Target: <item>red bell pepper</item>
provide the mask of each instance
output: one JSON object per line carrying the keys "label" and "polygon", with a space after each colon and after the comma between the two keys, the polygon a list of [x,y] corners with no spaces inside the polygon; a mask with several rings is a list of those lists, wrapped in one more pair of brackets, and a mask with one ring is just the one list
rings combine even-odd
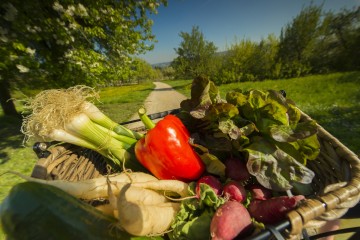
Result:
{"label": "red bell pepper", "polygon": [[155,176],[160,179],[175,179],[188,182],[199,178],[205,169],[205,166],[201,159],[193,149],[189,142],[190,134],[180,119],[173,115],[167,115],[155,125],[151,121],[145,114],[139,114],[141,119],[149,129],[144,137],[137,142],[135,146],[135,153],[139,162]]}

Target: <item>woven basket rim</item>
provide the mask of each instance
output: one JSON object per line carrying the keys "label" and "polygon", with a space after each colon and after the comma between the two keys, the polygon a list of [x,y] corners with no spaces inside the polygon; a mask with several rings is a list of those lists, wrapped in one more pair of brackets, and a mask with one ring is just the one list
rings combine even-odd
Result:
{"label": "woven basket rim", "polygon": [[[288,232],[289,236],[296,236],[300,235],[303,229],[321,226],[328,220],[333,220],[339,218],[346,213],[349,208],[355,206],[360,201],[360,161],[357,155],[348,148],[335,137],[322,127],[321,125],[317,124],[318,128],[318,137],[330,142],[336,152],[342,160],[346,161],[349,165],[351,173],[351,179],[338,185],[336,188],[315,198],[308,199],[301,205],[297,209],[290,211],[287,215],[291,225],[291,228]],[[303,119],[310,120],[312,118],[303,112],[301,112]],[[325,217],[331,213],[332,217],[327,218]],[[320,218],[317,222],[316,220]]]}

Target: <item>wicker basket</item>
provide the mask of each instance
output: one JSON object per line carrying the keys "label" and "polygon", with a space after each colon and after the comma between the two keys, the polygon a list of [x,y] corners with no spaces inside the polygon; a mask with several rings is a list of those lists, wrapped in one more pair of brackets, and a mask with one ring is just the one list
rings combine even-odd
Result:
{"label": "wicker basket", "polygon": [[109,173],[110,169],[104,160],[103,156],[94,151],[66,143],[67,144],[57,144],[46,147],[50,144],[42,145],[41,150],[37,152],[40,157],[33,169],[31,176],[36,178],[48,180],[54,180],[58,179],[70,181],[76,181],[95,178]]}
{"label": "wicker basket", "polygon": [[[316,191],[316,196],[307,200],[295,210],[288,213],[288,226],[285,230],[286,238],[291,239],[299,239],[304,229],[311,231],[320,227],[328,221],[337,219],[343,216],[348,210],[359,202],[360,198],[360,162],[359,158],[338,140],[319,125],[318,128],[318,138],[321,144],[321,151],[318,158],[313,161],[309,161],[307,166],[314,171],[316,175],[312,183],[313,187]],[[46,157],[41,157],[35,166],[32,175],[34,177],[44,179],[59,179],[75,181],[97,177],[108,173],[108,168],[104,162],[102,156],[90,150],[78,147],[68,144],[62,145],[55,145],[43,150],[48,153]],[[305,114],[302,113],[303,120],[311,118]]]}
{"label": "wicker basket", "polygon": [[[318,136],[321,146],[321,150],[318,158],[314,161],[308,161],[307,166],[316,173],[312,184],[317,193],[314,198],[306,200],[304,204],[295,210],[288,213],[288,217],[291,227],[288,231],[288,238],[297,238],[301,233],[303,229],[315,229],[322,226],[328,221],[338,219],[344,215],[349,209],[359,203],[360,197],[360,161],[357,155],[355,154],[322,127],[318,124]],[[312,118],[302,112],[302,118],[309,120]]]}

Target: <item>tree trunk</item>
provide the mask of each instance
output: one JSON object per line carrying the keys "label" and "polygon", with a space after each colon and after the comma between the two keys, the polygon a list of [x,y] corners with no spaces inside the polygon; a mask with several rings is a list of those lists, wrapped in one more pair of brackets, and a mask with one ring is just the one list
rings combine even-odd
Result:
{"label": "tree trunk", "polygon": [[0,80],[0,101],[2,109],[3,109],[4,115],[21,117],[20,116],[20,115],[17,111],[14,104],[13,99],[12,101],[10,91],[9,84],[5,81],[7,80]]}

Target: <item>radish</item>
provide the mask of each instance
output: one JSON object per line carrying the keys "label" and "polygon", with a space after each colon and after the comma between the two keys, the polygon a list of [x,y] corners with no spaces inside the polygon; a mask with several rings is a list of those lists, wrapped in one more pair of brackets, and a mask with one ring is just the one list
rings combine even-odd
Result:
{"label": "radish", "polygon": [[255,200],[251,201],[250,206],[249,204],[248,210],[250,214],[256,221],[261,222],[267,224],[272,224],[284,219],[285,219],[287,213],[297,207],[300,201],[306,198],[302,195],[298,195],[291,197],[285,196],[275,197],[265,200]]}
{"label": "radish", "polygon": [[230,200],[234,200],[239,202],[243,202],[245,201],[247,196],[246,191],[243,185],[242,186],[239,182],[233,181],[229,181],[231,182],[226,183],[224,187],[223,188],[223,195]]}
{"label": "radish", "polygon": [[268,199],[272,197],[272,192],[271,190],[266,188],[259,184],[254,184],[246,187],[251,192],[252,198],[253,199],[260,200],[264,200]]}
{"label": "radish", "polygon": [[206,184],[210,186],[216,194],[216,195],[220,196],[222,193],[222,185],[218,178],[215,177],[211,175],[201,177],[197,182],[196,187],[196,195],[199,199],[200,198],[201,192],[200,184]]}
{"label": "radish", "polygon": [[213,240],[230,240],[234,238],[239,235],[243,236],[249,234],[253,227],[250,215],[246,208],[240,203],[236,201],[227,201],[217,209],[212,219],[210,226],[210,230],[211,236]]}
{"label": "radish", "polygon": [[247,181],[251,176],[248,170],[244,161],[238,158],[231,157],[231,158],[226,159],[224,163],[226,167],[225,169],[225,173],[226,177],[233,179],[231,180],[240,181]]}

